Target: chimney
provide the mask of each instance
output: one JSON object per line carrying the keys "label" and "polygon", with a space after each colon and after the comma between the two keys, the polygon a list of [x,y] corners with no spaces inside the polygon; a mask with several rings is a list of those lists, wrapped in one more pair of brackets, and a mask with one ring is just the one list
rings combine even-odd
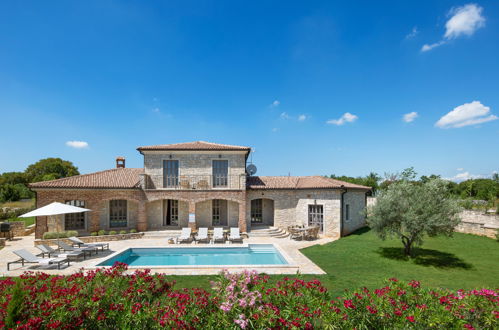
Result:
{"label": "chimney", "polygon": [[120,156],[116,158],[116,168],[125,168],[125,158]]}

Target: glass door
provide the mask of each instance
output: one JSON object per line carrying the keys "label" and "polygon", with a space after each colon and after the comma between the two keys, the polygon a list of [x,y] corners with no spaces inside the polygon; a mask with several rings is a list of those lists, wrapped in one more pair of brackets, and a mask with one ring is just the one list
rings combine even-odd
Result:
{"label": "glass door", "polygon": [[324,217],[323,212],[323,205],[319,205],[315,204],[313,205],[309,205],[308,208],[308,225],[311,226],[317,226],[320,228],[320,232],[323,232],[323,221]]}

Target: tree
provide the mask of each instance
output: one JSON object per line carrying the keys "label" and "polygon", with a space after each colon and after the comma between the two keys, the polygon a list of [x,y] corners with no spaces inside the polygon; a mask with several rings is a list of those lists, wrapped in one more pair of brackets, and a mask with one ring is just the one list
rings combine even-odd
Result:
{"label": "tree", "polygon": [[74,166],[72,162],[63,160],[59,158],[46,158],[39,161],[31,165],[26,169],[25,173],[30,183],[31,182],[35,182],[56,179],[77,175],[79,175],[78,169]]}
{"label": "tree", "polygon": [[0,187],[0,200],[1,202],[10,201],[16,201],[20,199],[21,195],[19,189],[15,186],[17,185],[9,184],[5,184]]}
{"label": "tree", "polygon": [[422,245],[425,234],[431,237],[439,235],[451,236],[455,227],[460,221],[458,214],[461,210],[456,200],[449,198],[447,184],[444,180],[435,179],[423,184],[414,184],[404,180],[394,182],[378,196],[376,204],[369,208],[367,212],[367,221],[369,225],[382,240],[394,236],[400,238],[404,246],[405,255],[411,256],[413,245]]}

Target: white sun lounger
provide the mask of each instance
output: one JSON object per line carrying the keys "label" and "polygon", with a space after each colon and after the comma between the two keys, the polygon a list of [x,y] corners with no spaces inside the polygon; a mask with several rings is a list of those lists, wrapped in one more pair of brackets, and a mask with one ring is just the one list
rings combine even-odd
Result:
{"label": "white sun lounger", "polygon": [[219,242],[225,243],[225,237],[223,232],[223,228],[221,227],[216,227],[214,228],[213,241],[214,243]]}
{"label": "white sun lounger", "polygon": [[25,263],[37,264],[40,266],[48,266],[56,264],[58,269],[60,269],[61,264],[67,263],[69,267],[70,263],[69,259],[64,257],[52,258],[41,258],[36,256],[30,252],[24,249],[16,250],[12,252],[21,258],[21,259],[11,262],[7,263],[7,270],[10,270],[10,265],[20,263],[21,263],[23,267]]}
{"label": "white sun lounger", "polygon": [[178,237],[177,242],[180,243],[190,242],[192,241],[191,232],[191,228],[189,227],[185,227],[187,228],[182,228],[181,235]]}
{"label": "white sun lounger", "polygon": [[243,241],[242,237],[240,235],[240,231],[238,227],[232,227],[231,226],[230,231],[229,241],[233,242],[237,241],[242,243]]}
{"label": "white sun lounger", "polygon": [[206,227],[200,227],[198,233],[196,237],[196,241],[201,242],[205,242],[209,243],[210,240],[208,234],[208,228]]}

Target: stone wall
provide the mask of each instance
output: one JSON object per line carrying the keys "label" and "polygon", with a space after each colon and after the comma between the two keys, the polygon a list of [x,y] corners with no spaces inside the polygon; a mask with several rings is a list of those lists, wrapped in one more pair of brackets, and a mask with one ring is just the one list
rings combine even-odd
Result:
{"label": "stone wall", "polygon": [[483,212],[470,210],[464,210],[460,215],[461,219],[461,223],[456,227],[455,231],[459,232],[472,234],[494,238],[499,228],[499,216],[491,214],[484,214]]}
{"label": "stone wall", "polygon": [[6,243],[6,238],[0,238],[0,248],[1,248],[5,247]]}
{"label": "stone wall", "polygon": [[[134,189],[125,189],[121,190],[113,189],[36,189],[37,197],[37,208],[47,205],[55,201],[63,203],[68,200],[81,200],[85,201],[85,207],[91,210],[86,216],[86,220],[85,229],[80,231],[80,234],[85,234],[103,229],[108,230],[108,214],[109,200],[116,199],[124,199],[128,201],[129,207],[129,225],[125,228],[120,228],[117,230],[126,229],[134,229],[145,230],[143,226],[140,229],[139,218],[142,216],[141,224],[145,222],[145,214],[140,215],[139,203],[145,201],[145,195],[142,190]],[[44,232],[49,231],[47,217],[37,217],[36,222],[35,238],[41,238]]]}
{"label": "stone wall", "polygon": [[[365,209],[366,205],[366,197],[365,192],[357,191],[349,191],[344,194],[344,217],[345,221],[344,222],[343,235],[347,235],[351,233],[360,228],[365,227],[366,223],[365,217],[363,213]],[[349,218],[346,217],[346,205],[349,205]]]}
{"label": "stone wall", "polygon": [[[248,190],[247,195],[246,214],[247,226],[251,225],[250,221],[251,209],[251,200],[260,198],[273,200],[274,214],[273,225],[285,229],[289,226],[296,225],[308,225],[308,205],[316,204],[323,205],[324,219],[324,234],[327,236],[340,236],[341,191],[332,189],[328,190],[324,189],[308,190],[269,190],[265,191],[257,190]],[[351,221],[343,234],[347,234],[356,229],[365,225],[365,220],[361,212],[365,206],[365,193],[360,191],[350,191],[345,194],[345,201],[350,204]]]}
{"label": "stone wall", "polygon": [[210,151],[202,152],[174,152],[144,151],[144,168],[145,174],[149,176],[148,181],[152,186],[147,189],[154,189],[163,188],[163,160],[179,160],[179,176],[191,176],[202,177],[209,182],[212,175],[212,164],[214,160],[228,160],[229,167],[228,172],[230,189],[245,189],[246,184],[245,159],[245,152]]}
{"label": "stone wall", "polygon": [[[139,239],[143,237],[144,233],[130,233],[126,234],[107,235],[97,236],[89,236],[77,237],[81,240],[86,243],[92,243],[103,242],[123,240],[132,239]],[[73,245],[73,242],[66,238],[61,238],[59,239],[36,239],[34,242],[35,245],[43,244],[48,245],[52,245],[57,246],[57,241],[63,241],[67,244],[71,246]]]}

